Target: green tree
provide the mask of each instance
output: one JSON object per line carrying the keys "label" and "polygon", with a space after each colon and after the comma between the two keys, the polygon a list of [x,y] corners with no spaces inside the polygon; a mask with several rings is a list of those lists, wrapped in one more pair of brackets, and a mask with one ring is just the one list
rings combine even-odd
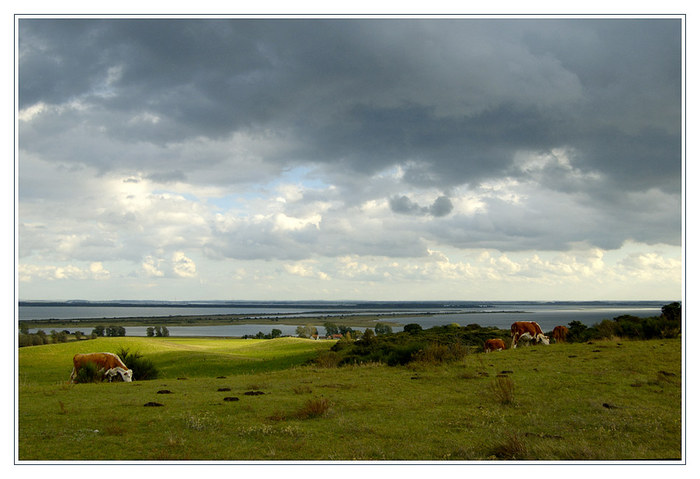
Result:
{"label": "green tree", "polygon": [[297,336],[303,338],[310,338],[312,335],[317,334],[317,330],[314,326],[310,325],[306,325],[304,326],[298,326],[296,329]]}
{"label": "green tree", "polygon": [[415,323],[409,323],[411,324],[407,324],[403,327],[404,332],[408,332],[410,334],[415,334],[421,331],[422,331],[422,327],[419,324]]}
{"label": "green tree", "polygon": [[126,335],[126,331],[124,327],[122,326],[110,325],[106,330],[106,335],[109,337],[121,337]]}
{"label": "green tree", "polygon": [[37,345],[38,344],[47,344],[49,343],[49,339],[45,332],[42,330],[38,330],[34,337],[38,338],[33,341],[33,344]]}
{"label": "green tree", "polygon": [[371,329],[367,328],[364,332],[362,336],[362,340],[368,343],[372,343],[372,342],[376,341],[376,337],[374,331]]}
{"label": "green tree", "polygon": [[32,335],[24,333],[20,333],[18,337],[18,346],[20,347],[31,346],[32,344]]}
{"label": "green tree", "polygon": [[270,336],[272,339],[277,338],[278,338],[282,335],[282,331],[279,329],[275,329],[272,329]]}
{"label": "green tree", "polygon": [[393,332],[392,327],[389,325],[384,323],[378,322],[375,326],[375,331],[376,335],[392,334]]}
{"label": "green tree", "polygon": [[682,308],[680,302],[674,302],[669,304],[662,307],[662,314],[663,318],[669,321],[677,321],[680,323],[682,316]]}
{"label": "green tree", "polygon": [[97,325],[93,330],[92,333],[96,335],[96,336],[103,337],[105,334],[105,327],[101,325]]}
{"label": "green tree", "polygon": [[154,335],[154,329],[153,327],[149,327],[146,329],[146,333],[147,337],[153,337]]}
{"label": "green tree", "polygon": [[59,343],[63,343],[67,342],[67,338],[68,336],[65,331],[60,331],[52,330],[51,333],[51,342],[55,344]]}
{"label": "green tree", "polygon": [[577,320],[568,323],[569,331],[567,335],[567,341],[574,342],[582,342],[588,339],[587,333],[588,327],[581,322]]}
{"label": "green tree", "polygon": [[350,335],[352,336],[354,332],[352,328],[348,326],[343,325],[339,325],[338,328],[338,333],[344,336],[348,333],[352,334]]}
{"label": "green tree", "polygon": [[333,334],[337,334],[341,333],[337,325],[329,321],[328,321],[323,324],[326,331],[326,335],[328,336],[332,336]]}

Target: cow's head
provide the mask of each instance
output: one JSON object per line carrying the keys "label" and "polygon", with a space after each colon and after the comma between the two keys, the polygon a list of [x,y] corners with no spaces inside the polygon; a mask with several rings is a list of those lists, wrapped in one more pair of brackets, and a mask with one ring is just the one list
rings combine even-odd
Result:
{"label": "cow's head", "polygon": [[547,345],[551,344],[550,343],[549,337],[544,335],[540,335],[540,340],[543,344]]}
{"label": "cow's head", "polygon": [[132,382],[133,371],[129,369],[125,369],[120,367],[110,368],[105,374],[105,377],[111,382],[118,378],[125,382]]}

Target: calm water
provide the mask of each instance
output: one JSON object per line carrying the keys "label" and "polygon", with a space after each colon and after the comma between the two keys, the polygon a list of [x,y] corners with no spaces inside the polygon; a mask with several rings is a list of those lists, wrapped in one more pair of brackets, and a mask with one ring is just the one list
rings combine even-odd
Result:
{"label": "calm water", "polygon": [[[522,303],[504,302],[488,303],[481,307],[424,303],[418,306],[408,303],[396,303],[393,308],[337,304],[306,305],[302,307],[275,306],[271,307],[228,306],[216,307],[188,307],[98,306],[55,306],[23,305],[19,307],[19,320],[52,319],[104,318],[107,327],[109,318],[130,317],[154,317],[188,315],[243,314],[253,318],[259,318],[282,314],[279,324],[272,325],[258,324],[207,326],[167,326],[171,336],[206,336],[223,337],[253,335],[259,332],[268,333],[274,328],[281,330],[283,335],[295,335],[296,325],[284,324],[284,317],[307,316],[324,317],[328,315],[388,313],[392,311],[409,311],[426,315],[417,317],[405,318],[386,317],[385,320],[403,324],[416,323],[425,328],[454,323],[461,325],[476,324],[508,329],[514,321],[537,321],[544,331],[548,331],[559,325],[567,325],[572,321],[578,321],[589,326],[604,320],[627,314],[642,317],[654,316],[660,314],[662,306],[672,301],[661,302],[589,303]],[[146,336],[146,327],[126,327],[127,336]],[[322,326],[323,320],[313,321],[322,335],[326,331]],[[159,325],[167,322],[159,320],[152,325]],[[82,328],[84,333],[89,333],[92,328]],[[448,311],[450,314],[428,314]],[[395,332],[403,328],[394,327]]]}

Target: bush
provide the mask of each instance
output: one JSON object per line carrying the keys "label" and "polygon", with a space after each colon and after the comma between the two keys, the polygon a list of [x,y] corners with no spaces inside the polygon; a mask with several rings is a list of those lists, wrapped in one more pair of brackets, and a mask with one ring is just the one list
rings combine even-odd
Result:
{"label": "bush", "polygon": [[376,341],[376,336],[373,330],[369,329],[366,329],[362,336],[361,341],[365,342],[370,344]]}
{"label": "bush", "polygon": [[300,410],[296,412],[295,416],[300,419],[309,419],[318,417],[322,416],[327,413],[330,408],[330,403],[328,399],[324,398],[320,398],[316,399],[312,399],[308,400],[305,404]]}
{"label": "bush", "polygon": [[591,329],[590,332],[588,327],[579,321],[573,321],[568,324],[569,331],[566,338],[568,342],[584,342],[590,339],[593,332]]}
{"label": "bush", "polygon": [[456,361],[464,358],[468,354],[468,350],[466,346],[460,343],[444,344],[432,343],[426,348],[418,352],[415,356],[416,360],[432,364],[439,364],[447,362]]}
{"label": "bush", "polygon": [[132,369],[132,380],[150,380],[158,378],[160,372],[150,359],[144,358],[140,353],[136,352],[132,353],[128,348],[121,347],[116,354],[120,357],[128,369]]}
{"label": "bush", "polygon": [[49,344],[51,339],[41,330],[36,333],[32,334],[25,334],[23,333],[19,334],[18,342],[18,346],[21,347]]}
{"label": "bush", "polygon": [[75,379],[76,383],[89,383],[98,382],[102,381],[104,373],[95,363],[88,362],[78,369]]}
{"label": "bush", "polygon": [[406,324],[403,329],[403,331],[411,334],[415,334],[423,330],[423,329],[419,324],[415,323],[409,323],[411,324]]}
{"label": "bush", "polygon": [[338,366],[342,358],[340,354],[334,351],[326,351],[321,353],[315,358],[314,363],[317,366],[323,368],[334,368]]}
{"label": "bush", "polygon": [[525,444],[517,434],[513,433],[508,435],[502,443],[495,445],[492,451],[492,455],[499,459],[510,460],[521,460],[527,457],[528,450]]}
{"label": "bush", "polygon": [[515,389],[513,380],[509,377],[497,377],[493,383],[491,383],[491,390],[497,402],[504,405],[509,405],[514,403],[514,391]]}
{"label": "bush", "polygon": [[604,319],[599,323],[593,326],[594,331],[593,336],[594,339],[611,339],[618,335],[615,323],[612,320]]}
{"label": "bush", "polygon": [[641,339],[643,336],[642,320],[636,316],[624,315],[615,318],[612,320],[616,323],[616,327],[619,336],[634,339]]}
{"label": "bush", "polygon": [[340,365],[380,362],[393,366],[407,364],[413,361],[423,361],[437,364],[461,359],[472,350],[481,350],[486,339],[496,337],[507,337],[508,331],[501,331],[496,328],[487,328],[475,327],[467,328],[453,325],[437,326],[424,330],[418,324],[416,328],[407,328],[411,332],[404,331],[391,334],[374,335],[371,330],[365,334],[361,340],[353,342],[340,341],[330,349],[340,354],[342,358]]}
{"label": "bush", "polygon": [[423,343],[414,343],[416,342],[403,345],[397,346],[390,351],[386,358],[386,361],[389,366],[403,365],[407,364],[415,359],[423,348]]}
{"label": "bush", "polygon": [[[633,339],[655,339],[674,338],[679,336],[681,332],[681,304],[676,302],[663,307],[661,316],[642,318],[629,315],[616,316],[612,321],[606,319],[588,329],[578,321],[571,322],[569,340],[574,341],[584,341],[590,338],[595,339],[603,339],[615,337],[623,337]],[[575,326],[574,338],[571,337],[571,328]]]}

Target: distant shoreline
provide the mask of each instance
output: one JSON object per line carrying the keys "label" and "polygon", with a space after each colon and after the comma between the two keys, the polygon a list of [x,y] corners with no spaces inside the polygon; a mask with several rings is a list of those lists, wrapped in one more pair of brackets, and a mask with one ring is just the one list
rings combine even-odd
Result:
{"label": "distant shoreline", "polygon": [[327,322],[357,327],[374,327],[378,321],[394,327],[402,327],[402,323],[393,322],[392,319],[398,319],[426,317],[439,315],[462,314],[473,314],[477,315],[497,313],[516,314],[525,314],[527,311],[489,311],[419,312],[403,313],[399,312],[372,314],[358,314],[354,312],[334,311],[323,311],[314,315],[300,316],[291,316],[287,313],[267,313],[262,317],[246,314],[190,315],[116,317],[59,319],[32,319],[20,320],[33,328],[82,327],[102,325],[129,326],[150,326],[155,325],[178,326],[211,326],[257,324],[271,325],[280,324],[293,325],[320,324]]}

